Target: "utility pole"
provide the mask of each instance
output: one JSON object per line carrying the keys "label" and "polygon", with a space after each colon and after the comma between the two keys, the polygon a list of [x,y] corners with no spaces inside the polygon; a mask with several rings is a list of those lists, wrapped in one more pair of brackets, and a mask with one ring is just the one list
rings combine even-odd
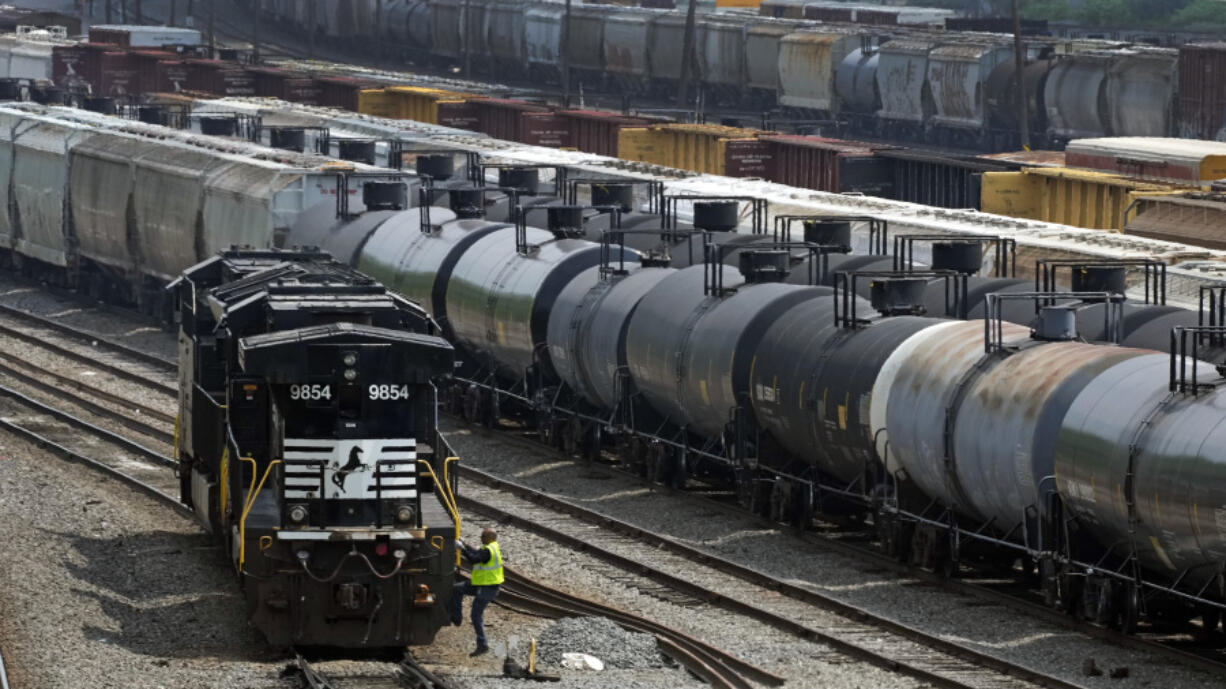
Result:
{"label": "utility pole", "polygon": [[569,108],[571,97],[571,61],[570,38],[571,12],[572,0],[565,0],[565,10],[560,34],[563,89],[563,108]]}
{"label": "utility pole", "polygon": [[208,0],[207,14],[207,27],[209,54],[209,59],[214,59],[216,56],[215,50],[216,46],[215,25],[215,10],[216,0]]}
{"label": "utility pole", "polygon": [[260,8],[258,3],[252,3],[253,13],[252,12],[253,31],[253,46],[251,59],[251,63],[258,65],[260,62],[261,43],[260,38],[261,20],[260,13]]}
{"label": "utility pole", "polygon": [[1012,0],[1013,27],[1014,37],[1015,85],[1015,97],[1017,101],[1017,108],[1020,132],[1020,142],[1023,150],[1030,150],[1030,144],[1028,102],[1024,76],[1025,58],[1024,47],[1021,35],[1020,6],[1020,0]]}
{"label": "utility pole", "polygon": [[113,0],[105,0],[105,8],[104,8],[106,24],[113,24]]}
{"label": "utility pole", "polygon": [[170,0],[168,20],[168,26],[176,26],[176,8],[177,0]]}
{"label": "utility pole", "polygon": [[680,78],[680,90],[678,96],[678,104],[687,107],[689,103],[688,95],[695,53],[695,42],[696,0],[689,0],[685,23]]}
{"label": "utility pole", "polygon": [[135,0],[135,21],[139,23],[147,23],[144,17],[143,11],[142,0]]}
{"label": "utility pole", "polygon": [[382,62],[384,58],[383,29],[383,0],[376,0],[375,11],[375,21],[376,53],[378,61]]}
{"label": "utility pole", "polygon": [[470,4],[469,0],[463,0],[460,27],[462,43],[463,74],[465,78],[471,78],[471,53],[469,24],[470,12]]}

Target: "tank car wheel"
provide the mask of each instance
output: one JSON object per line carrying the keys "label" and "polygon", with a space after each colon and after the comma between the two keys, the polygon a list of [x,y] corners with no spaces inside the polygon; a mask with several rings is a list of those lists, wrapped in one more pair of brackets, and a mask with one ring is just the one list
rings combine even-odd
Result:
{"label": "tank car wheel", "polygon": [[587,444],[585,455],[586,459],[591,462],[600,461],[603,448],[603,430],[601,424],[594,423],[590,433],[586,436]]}
{"label": "tank car wheel", "polygon": [[668,477],[667,485],[674,490],[680,491],[686,488],[687,479],[686,456],[684,452],[681,451],[669,452],[667,467]]}
{"label": "tank car wheel", "polygon": [[1135,582],[1127,582],[1121,588],[1116,606],[1116,628],[1124,634],[1132,634],[1136,631],[1139,620],[1141,604],[1140,588]]}
{"label": "tank car wheel", "polygon": [[1056,564],[1052,559],[1044,558],[1038,562],[1039,584],[1043,595],[1045,606],[1056,610],[1060,604],[1061,588],[1061,576],[1058,572]]}
{"label": "tank car wheel", "polygon": [[1058,599],[1059,609],[1071,615],[1076,616],[1081,607],[1082,590],[1084,583],[1084,578],[1062,570],[1058,577],[1059,594]]}
{"label": "tank car wheel", "polygon": [[471,422],[476,422],[482,420],[482,414],[483,408],[481,391],[475,386],[470,386],[463,394],[463,402],[462,415],[465,420]]}
{"label": "tank car wheel", "polygon": [[1216,634],[1223,617],[1221,609],[1210,606],[1202,606],[1199,611],[1202,624],[1202,628],[1200,632],[1203,638],[1209,638]]}
{"label": "tank car wheel", "polygon": [[571,418],[561,424],[559,435],[562,452],[569,456],[574,456],[578,454],[580,444],[579,439],[581,431],[581,426],[579,420],[575,418]]}
{"label": "tank car wheel", "polygon": [[554,449],[560,448],[559,427],[559,422],[549,414],[542,414],[538,422],[538,430],[540,441],[547,446]]}
{"label": "tank car wheel", "polygon": [[663,444],[655,444],[649,448],[646,454],[645,470],[646,478],[653,483],[663,484],[666,480],[666,476],[665,467],[669,464],[668,450]]}

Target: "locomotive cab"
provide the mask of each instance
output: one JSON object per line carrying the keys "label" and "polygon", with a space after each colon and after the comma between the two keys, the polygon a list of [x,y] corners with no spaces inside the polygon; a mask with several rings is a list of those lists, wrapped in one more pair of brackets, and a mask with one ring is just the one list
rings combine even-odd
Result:
{"label": "locomotive cab", "polygon": [[181,326],[181,428],[191,429],[178,438],[183,499],[223,541],[243,586],[252,623],[274,644],[381,647],[429,643],[446,618],[443,610],[454,575],[454,524],[449,488],[442,482],[449,453],[436,427],[434,378],[451,373],[454,350],[434,333],[434,324],[417,306],[388,292],[382,285],[320,252],[230,251],[187,270],[176,284]]}

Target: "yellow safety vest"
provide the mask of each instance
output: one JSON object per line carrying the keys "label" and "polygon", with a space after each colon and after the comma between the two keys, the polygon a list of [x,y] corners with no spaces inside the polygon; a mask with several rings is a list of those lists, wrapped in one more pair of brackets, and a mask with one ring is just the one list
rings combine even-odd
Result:
{"label": "yellow safety vest", "polygon": [[475,586],[501,585],[504,581],[503,562],[497,541],[484,545],[490,551],[490,559],[484,563],[474,563],[471,574],[471,583]]}

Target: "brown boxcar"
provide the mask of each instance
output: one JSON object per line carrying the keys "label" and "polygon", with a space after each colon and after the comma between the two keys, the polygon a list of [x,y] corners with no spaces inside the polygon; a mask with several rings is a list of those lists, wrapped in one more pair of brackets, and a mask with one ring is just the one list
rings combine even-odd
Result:
{"label": "brown boxcar", "polygon": [[372,83],[352,78],[335,76],[333,77],[318,77],[316,81],[320,89],[319,105],[338,108],[354,112],[359,112],[359,95],[362,90],[376,87]]}
{"label": "brown boxcar", "polygon": [[1178,135],[1185,138],[1226,140],[1226,42],[1186,44],[1179,49],[1178,70]]}
{"label": "brown boxcar", "polygon": [[52,79],[56,85],[66,88],[89,88],[95,92],[99,92],[101,85],[101,54],[115,49],[114,45],[90,43],[80,43],[73,45],[57,45],[52,48]]}
{"label": "brown boxcar", "polygon": [[542,113],[526,112],[521,115],[521,142],[532,145],[559,148],[568,148],[572,146],[569,127],[569,121],[555,113],[549,112]]}
{"label": "brown boxcar", "polygon": [[497,139],[524,142],[524,124],[523,117],[525,113],[547,113],[551,110],[544,106],[528,103],[523,101],[495,98],[476,98],[468,101],[477,117],[477,125],[476,130]]}
{"label": "brown boxcar", "polygon": [[645,126],[650,123],[644,119],[607,112],[584,110],[564,110],[556,113],[567,120],[570,146],[582,151],[600,155],[616,157],[618,150],[618,134],[622,126]]}
{"label": "brown boxcar", "polygon": [[771,162],[767,178],[777,183],[835,193],[857,192],[869,195],[889,197],[893,186],[893,169],[890,161],[876,156],[874,150],[891,148],[819,137],[792,135],[767,135],[759,138],[771,146]]}
{"label": "brown boxcar", "polygon": [[112,51],[101,54],[101,64],[99,88],[95,90],[95,95],[110,96],[123,96],[140,92],[140,87],[138,63],[128,51]]}

